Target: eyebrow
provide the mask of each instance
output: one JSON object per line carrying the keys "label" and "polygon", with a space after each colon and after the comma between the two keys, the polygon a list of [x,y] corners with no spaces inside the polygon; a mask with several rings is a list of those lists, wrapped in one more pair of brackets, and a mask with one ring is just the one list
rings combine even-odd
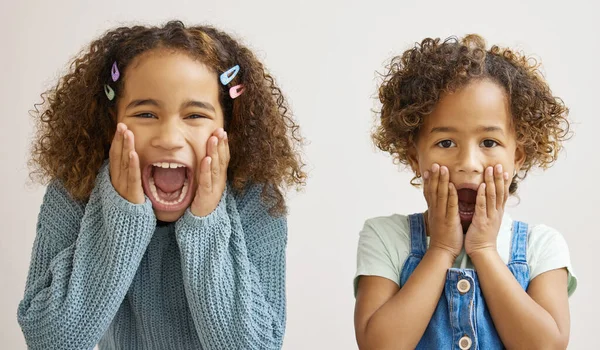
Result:
{"label": "eyebrow", "polygon": [[[195,107],[212,111],[216,112],[215,107],[211,104],[207,102],[200,101],[194,100],[188,100],[182,104],[182,108]],[[150,106],[160,107],[161,103],[159,101],[152,99],[139,99],[131,102],[127,105],[126,110],[132,108],[136,107],[149,105]]]}
{"label": "eyebrow", "polygon": [[188,100],[181,106],[184,108],[195,107],[203,109],[206,109],[211,111],[216,112],[216,111],[215,107],[211,104],[207,102],[200,101],[194,100]]}
{"label": "eyebrow", "polygon": [[[477,128],[476,132],[499,132],[503,134],[504,134],[504,132],[502,128],[497,126],[484,126]],[[455,128],[451,127],[435,127],[431,129],[430,134],[433,133],[448,133],[453,132],[455,133],[459,131]]]}

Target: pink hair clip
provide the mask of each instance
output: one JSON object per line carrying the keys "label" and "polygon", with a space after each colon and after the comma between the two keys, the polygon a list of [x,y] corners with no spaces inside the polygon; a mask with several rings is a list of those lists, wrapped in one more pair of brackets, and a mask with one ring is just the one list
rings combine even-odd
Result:
{"label": "pink hair clip", "polygon": [[243,84],[239,84],[229,89],[229,94],[232,99],[234,99],[238,97],[244,92],[245,88]]}

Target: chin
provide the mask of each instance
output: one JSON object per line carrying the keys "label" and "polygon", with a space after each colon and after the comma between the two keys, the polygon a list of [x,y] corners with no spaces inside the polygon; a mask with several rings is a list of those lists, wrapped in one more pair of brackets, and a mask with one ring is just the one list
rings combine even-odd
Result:
{"label": "chin", "polygon": [[155,217],[156,215],[157,220],[164,222],[174,222],[176,221],[184,215],[186,209],[175,211],[163,211],[154,209]]}

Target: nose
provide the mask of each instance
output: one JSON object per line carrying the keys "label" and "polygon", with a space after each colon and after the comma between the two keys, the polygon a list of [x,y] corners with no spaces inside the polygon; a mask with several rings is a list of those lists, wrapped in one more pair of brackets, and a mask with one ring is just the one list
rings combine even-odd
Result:
{"label": "nose", "polygon": [[459,150],[456,167],[457,171],[463,173],[474,173],[479,174],[483,173],[485,167],[483,160],[483,156],[479,147],[470,146],[472,147],[464,147]]}
{"label": "nose", "polygon": [[178,124],[176,120],[169,120],[157,126],[156,134],[151,143],[153,147],[161,148],[165,150],[175,150],[183,147],[185,143],[185,139],[183,133]]}

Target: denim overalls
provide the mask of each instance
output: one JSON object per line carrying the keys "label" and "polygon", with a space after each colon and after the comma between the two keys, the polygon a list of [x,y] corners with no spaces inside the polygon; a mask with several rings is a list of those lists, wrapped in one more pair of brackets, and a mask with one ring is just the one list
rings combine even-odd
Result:
{"label": "denim overalls", "polygon": [[[443,292],[432,317],[423,336],[418,344],[416,349],[500,349],[504,348],[495,328],[490,314],[486,306],[475,270],[471,269],[451,268],[447,273]],[[525,223],[514,221],[508,268],[526,291],[529,283],[529,269],[526,258],[526,251],[528,227]],[[411,246],[410,254],[403,266],[400,277],[400,286],[404,285],[424,256],[427,246],[424,218],[422,214],[409,215]]]}

